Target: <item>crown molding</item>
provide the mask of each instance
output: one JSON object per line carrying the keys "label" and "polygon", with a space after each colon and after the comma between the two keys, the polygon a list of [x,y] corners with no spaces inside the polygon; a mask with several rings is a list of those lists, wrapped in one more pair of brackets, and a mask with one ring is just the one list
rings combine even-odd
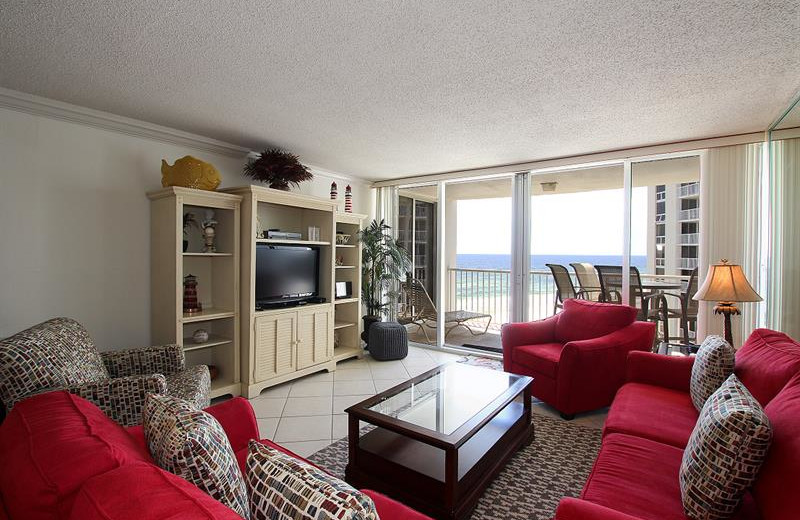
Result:
{"label": "crown molding", "polygon": [[0,107],[31,114],[107,130],[130,136],[148,139],[192,148],[230,157],[243,158],[251,151],[247,148],[163,126],[71,104],[0,87]]}

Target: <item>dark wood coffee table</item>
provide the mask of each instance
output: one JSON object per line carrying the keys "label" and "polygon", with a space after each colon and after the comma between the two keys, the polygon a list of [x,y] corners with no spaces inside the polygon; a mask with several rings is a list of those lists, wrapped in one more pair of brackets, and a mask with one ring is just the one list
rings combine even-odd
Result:
{"label": "dark wood coffee table", "polygon": [[[533,378],[452,362],[436,368],[348,408],[349,428],[349,459],[346,471],[346,481],[358,488],[370,488],[384,493],[435,518],[450,520],[464,518],[471,512],[482,492],[514,453],[533,439],[534,428],[531,419],[530,386]],[[362,434],[359,421],[375,425],[373,429]]]}

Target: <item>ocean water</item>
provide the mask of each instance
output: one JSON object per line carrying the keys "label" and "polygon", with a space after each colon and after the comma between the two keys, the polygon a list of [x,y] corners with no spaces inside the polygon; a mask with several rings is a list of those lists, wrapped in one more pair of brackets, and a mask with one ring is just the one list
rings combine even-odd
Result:
{"label": "ocean water", "polygon": [[[588,262],[594,265],[622,265],[622,255],[531,255],[531,269],[547,269],[546,264],[551,263],[563,265],[571,270],[570,263],[577,262]],[[511,256],[506,254],[458,254],[456,259],[457,267],[462,268],[485,269],[511,269]],[[631,256],[631,265],[638,267],[641,271],[647,267],[647,256]]]}

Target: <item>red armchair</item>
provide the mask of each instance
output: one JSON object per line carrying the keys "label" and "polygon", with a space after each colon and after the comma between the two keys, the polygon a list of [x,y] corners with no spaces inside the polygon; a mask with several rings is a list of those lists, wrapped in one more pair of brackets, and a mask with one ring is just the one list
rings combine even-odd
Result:
{"label": "red armchair", "polygon": [[655,334],[654,323],[636,321],[637,310],[630,306],[574,300],[565,300],[563,312],[544,320],[528,323],[504,324],[502,331],[503,363],[505,371],[534,377],[531,389],[533,395],[557,409],[565,419],[571,419],[576,413],[597,409],[610,405],[616,392],[625,381],[626,359],[629,351],[651,351]]}

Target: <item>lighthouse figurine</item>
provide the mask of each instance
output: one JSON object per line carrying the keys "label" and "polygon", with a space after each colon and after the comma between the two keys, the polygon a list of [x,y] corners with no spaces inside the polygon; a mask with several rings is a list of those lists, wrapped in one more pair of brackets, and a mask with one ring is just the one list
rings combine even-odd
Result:
{"label": "lighthouse figurine", "polygon": [[330,196],[331,200],[337,200],[338,193],[337,186],[336,182],[335,181],[331,183],[330,192]]}
{"label": "lighthouse figurine", "polygon": [[350,185],[347,185],[345,191],[345,212],[350,213],[352,213],[352,190]]}

